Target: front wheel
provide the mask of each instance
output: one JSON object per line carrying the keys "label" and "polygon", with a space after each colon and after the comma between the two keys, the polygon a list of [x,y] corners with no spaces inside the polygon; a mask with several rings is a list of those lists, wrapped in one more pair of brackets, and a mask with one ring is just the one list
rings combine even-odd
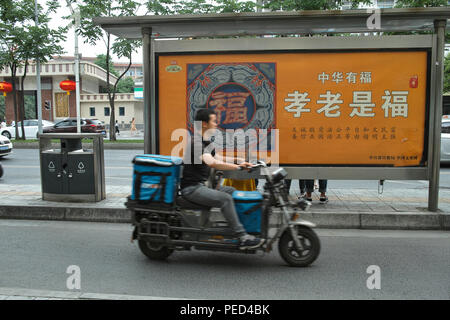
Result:
{"label": "front wheel", "polygon": [[290,229],[288,228],[284,231],[278,243],[278,249],[280,254],[284,261],[288,263],[290,266],[299,267],[306,267],[315,261],[319,255],[321,246],[320,241],[316,233],[312,229],[301,226],[296,226],[297,236],[303,248],[302,249],[296,248],[295,244],[292,237]]}
{"label": "front wheel", "polygon": [[152,244],[151,242],[143,240],[138,240],[138,245],[142,253],[148,257],[149,259],[156,260],[164,260],[168,257],[173,253],[173,249],[169,249],[168,247],[158,244]]}
{"label": "front wheel", "polygon": [[2,132],[2,135],[9,139],[11,139],[11,135],[8,131],[4,130],[6,131]]}

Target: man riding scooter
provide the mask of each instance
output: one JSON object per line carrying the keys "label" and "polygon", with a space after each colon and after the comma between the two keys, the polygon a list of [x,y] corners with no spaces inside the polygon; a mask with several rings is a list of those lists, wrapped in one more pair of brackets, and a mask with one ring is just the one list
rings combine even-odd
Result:
{"label": "man riding scooter", "polygon": [[[215,112],[210,109],[201,109],[197,111],[194,121],[201,121],[201,137],[193,138],[191,144],[190,152],[188,151],[185,156],[183,175],[181,182],[181,193],[184,198],[192,202],[206,206],[220,208],[224,217],[228,222],[230,227],[235,233],[236,237],[240,242],[240,249],[253,249],[258,247],[263,244],[264,240],[248,234],[241,223],[236,212],[232,194],[236,190],[232,187],[220,186],[216,190],[207,187],[205,184],[209,177],[211,168],[218,170],[238,170],[252,167],[252,164],[246,162],[242,159],[234,159],[240,164],[236,164],[229,162],[225,162],[215,157],[215,150],[208,147],[211,143],[210,138],[210,133],[217,128],[217,117]],[[201,147],[199,146],[195,147],[195,143],[201,143]],[[201,150],[201,153],[196,154],[195,150]]]}

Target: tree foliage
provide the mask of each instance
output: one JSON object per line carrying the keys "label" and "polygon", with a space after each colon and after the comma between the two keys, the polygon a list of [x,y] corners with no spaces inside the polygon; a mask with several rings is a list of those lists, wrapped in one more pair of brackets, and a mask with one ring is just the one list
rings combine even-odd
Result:
{"label": "tree foliage", "polygon": [[122,79],[121,80],[117,86],[117,92],[120,93],[133,93],[134,91],[134,81],[132,77],[126,77]]}
{"label": "tree foliage", "polygon": [[403,7],[434,7],[447,6],[447,0],[398,0],[395,6],[400,8]]}
{"label": "tree foliage", "polygon": [[[118,93],[133,93],[134,91],[134,81],[132,77],[125,77],[120,79],[117,84],[116,91]],[[110,73],[116,76],[117,77],[119,77],[119,73],[115,68],[113,64],[112,58],[110,56],[109,62],[107,65],[106,60],[106,55],[102,54],[101,54],[96,57],[96,60],[93,62],[97,65],[101,67],[106,70],[107,66],[108,65]],[[107,88],[101,90],[101,93],[106,93],[108,92]]]}
{"label": "tree foliage", "polygon": [[445,93],[449,93],[450,91],[450,54],[446,56],[444,62],[444,85],[443,92]]}
{"label": "tree foliage", "polygon": [[108,63],[106,60],[107,58],[105,54],[99,54],[101,55],[97,55],[96,60],[93,62],[97,65],[106,70],[109,68],[109,72],[115,76],[118,77],[119,75],[118,71],[114,68],[112,58],[110,55]]}
{"label": "tree foliage", "polygon": [[225,13],[240,12],[254,12],[257,6],[255,1],[225,0],[183,0],[179,1],[175,0],[148,0],[146,6],[149,14],[158,15],[189,14]]}
{"label": "tree foliage", "polygon": [[[115,97],[119,83],[130,67],[132,63],[132,53],[138,49],[141,45],[141,40],[131,40],[118,38],[113,40],[110,33],[104,30],[99,26],[93,24],[93,17],[108,17],[131,16],[135,16],[141,4],[137,1],[129,0],[66,0],[71,5],[77,5],[80,13],[80,25],[76,32],[84,38],[84,42],[93,45],[98,45],[98,42],[103,42],[105,49],[104,67],[102,66],[106,71],[107,92],[110,105],[110,140],[116,140],[115,130],[114,126],[115,120]],[[118,75],[115,83],[110,86],[110,75],[114,74],[113,69],[111,55],[114,54],[119,58],[126,57],[129,62],[128,67],[122,74]],[[65,18],[73,19],[73,17],[67,17]]]}
{"label": "tree foliage", "polygon": [[[7,67],[11,71],[13,90],[15,122],[21,121],[23,125],[23,119],[25,115],[23,88],[23,84],[26,77],[27,67],[32,59],[39,59],[40,62],[46,62],[54,55],[63,53],[63,49],[60,43],[65,40],[66,29],[62,27],[55,29],[51,29],[48,24],[51,16],[59,6],[59,2],[55,0],[49,0],[46,4],[47,9],[44,11],[42,6],[38,5],[38,26],[35,25],[35,4],[34,0],[1,0],[0,5],[0,69]],[[17,96],[18,89],[16,83],[19,76],[21,76],[21,102],[19,106]],[[24,73],[21,75],[17,75],[17,69],[23,67]],[[22,137],[25,138],[24,129],[22,125]],[[18,136],[19,138],[17,125],[16,127],[16,140]]]}
{"label": "tree foliage", "polygon": [[[328,0],[265,0],[263,7],[272,11],[280,10],[285,11],[310,10],[326,10],[339,9],[344,3],[348,3],[348,1],[342,0],[336,0],[332,1]],[[371,0],[351,0],[351,8],[358,8],[359,4],[371,4]]]}

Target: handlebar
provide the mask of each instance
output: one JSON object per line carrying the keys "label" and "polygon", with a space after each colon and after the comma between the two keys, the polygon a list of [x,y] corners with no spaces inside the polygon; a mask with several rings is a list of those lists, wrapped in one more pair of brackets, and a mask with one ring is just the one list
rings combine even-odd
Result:
{"label": "handlebar", "polygon": [[251,172],[259,168],[263,168],[267,167],[267,164],[264,162],[260,160],[258,160],[256,164],[255,163],[252,167],[246,168],[242,167],[238,167],[237,171],[238,170],[248,170],[248,172]]}

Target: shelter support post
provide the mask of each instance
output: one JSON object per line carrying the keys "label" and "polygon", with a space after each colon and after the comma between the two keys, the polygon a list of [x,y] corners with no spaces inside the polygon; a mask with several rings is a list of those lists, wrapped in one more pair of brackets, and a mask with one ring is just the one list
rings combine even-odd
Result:
{"label": "shelter support post", "polygon": [[153,43],[151,34],[152,34],[151,28],[142,29],[143,49],[143,60],[144,82],[143,84],[144,90],[143,94],[144,98],[144,153],[148,154],[149,153],[156,154],[156,127],[155,90],[155,61]]}
{"label": "shelter support post", "polygon": [[445,44],[445,36],[446,20],[436,20],[434,24],[435,27],[436,41],[434,45],[436,52],[435,56],[436,60],[432,62],[432,67],[435,68],[435,78],[431,80],[434,81],[434,91],[430,93],[434,96],[434,105],[431,105],[432,111],[432,116],[430,125],[433,129],[432,133],[432,154],[430,170],[429,187],[428,206],[428,210],[434,212],[438,211],[439,183],[440,166],[441,130],[442,115],[443,73],[444,50]]}

